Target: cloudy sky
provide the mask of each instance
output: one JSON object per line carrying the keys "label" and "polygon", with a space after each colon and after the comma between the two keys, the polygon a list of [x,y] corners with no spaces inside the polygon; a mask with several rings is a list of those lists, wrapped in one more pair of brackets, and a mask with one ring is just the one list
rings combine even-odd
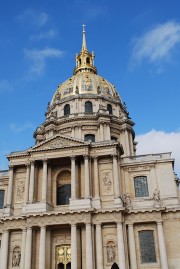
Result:
{"label": "cloudy sky", "polygon": [[131,117],[135,123],[136,141],[138,141],[137,154],[172,152],[172,157],[176,159],[175,170],[180,177],[180,59],[180,0],[153,0],[149,1],[139,0],[98,0],[60,0],[33,0],[29,1],[17,0],[1,1],[0,8],[0,117],[1,122],[0,143],[0,169],[6,169],[8,164],[5,157],[9,152],[25,149],[34,145],[33,132],[45,119],[44,115],[48,103],[51,99],[58,85],[71,76],[75,65],[75,54],[81,50],[81,41],[82,23],[86,24],[88,49],[96,52],[95,64],[100,75],[115,84],[121,97],[126,104]]}

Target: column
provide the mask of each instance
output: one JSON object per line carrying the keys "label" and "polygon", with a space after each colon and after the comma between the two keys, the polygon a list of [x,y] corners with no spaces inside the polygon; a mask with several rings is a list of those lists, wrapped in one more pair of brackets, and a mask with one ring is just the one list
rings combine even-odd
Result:
{"label": "column", "polygon": [[118,222],[117,225],[117,233],[118,249],[119,264],[119,268],[124,269],[126,269],[125,262],[125,251],[124,246],[123,231],[122,223],[120,222]]}
{"label": "column", "polygon": [[103,252],[102,237],[101,224],[96,224],[96,268],[101,269],[103,269]]}
{"label": "column", "polygon": [[167,260],[166,247],[165,245],[164,236],[162,222],[157,222],[158,237],[159,247],[160,254],[161,266],[162,269],[168,269],[168,264]]}
{"label": "column", "polygon": [[98,171],[98,159],[96,156],[92,159],[94,159],[94,192],[95,198],[99,198],[99,186]]}
{"label": "column", "polygon": [[133,224],[129,224],[128,227],[128,242],[129,246],[130,258],[130,265],[131,267],[129,268],[133,269],[137,269],[136,251],[135,245],[134,230]]}
{"label": "column", "polygon": [[50,165],[48,165],[48,181],[47,185],[48,183],[47,188],[47,201],[51,203],[52,203],[52,189],[51,191],[52,185],[52,179],[51,181],[52,174],[52,170]]}
{"label": "column", "polygon": [[27,227],[26,242],[25,258],[26,265],[26,269],[31,269],[31,264],[32,248],[32,227]]}
{"label": "column", "polygon": [[71,130],[71,136],[74,137],[75,137],[75,127],[72,127]]}
{"label": "column", "polygon": [[117,155],[113,155],[113,169],[114,185],[114,190],[115,198],[118,198],[120,195],[119,187],[119,183],[118,168],[117,159]]}
{"label": "column", "polygon": [[103,141],[104,139],[103,125],[104,124],[100,123],[100,141]]}
{"label": "column", "polygon": [[35,165],[34,161],[31,162],[30,177],[29,192],[29,202],[32,203],[34,198],[34,179],[35,169]]}
{"label": "column", "polygon": [[90,189],[89,174],[89,158],[88,156],[84,156],[84,161],[85,177],[85,198],[89,198],[90,196]]}
{"label": "column", "polygon": [[30,165],[28,162],[26,165],[26,172],[25,187],[24,202],[27,203],[29,198],[29,184],[30,170]]}
{"label": "column", "polygon": [[4,231],[2,236],[1,253],[1,269],[7,269],[8,259],[8,253],[9,237],[9,231],[7,230],[5,231]]}
{"label": "column", "polygon": [[47,159],[43,160],[43,173],[42,188],[42,201],[45,202],[46,202],[47,198],[47,160],[45,160]]}
{"label": "column", "polygon": [[106,140],[111,140],[110,127],[108,123],[106,125]]}
{"label": "column", "polygon": [[77,269],[77,229],[76,224],[72,224],[71,227],[71,268],[73,269]]}
{"label": "column", "polygon": [[21,266],[20,268],[23,269],[25,268],[25,253],[26,239],[26,228],[22,230],[22,237],[21,252],[21,264],[20,262]]}
{"label": "column", "polygon": [[46,226],[42,226],[40,232],[40,239],[39,254],[39,269],[45,269],[46,267],[46,262],[45,264],[46,256]]}
{"label": "column", "polygon": [[75,156],[72,156],[71,159],[71,199],[76,199],[76,177],[75,162]]}
{"label": "column", "polygon": [[13,182],[13,173],[14,175],[13,167],[11,164],[9,167],[9,181],[8,185],[7,200],[7,207],[11,207],[12,200],[12,196]]}
{"label": "column", "polygon": [[86,268],[91,269],[93,268],[92,255],[92,236],[91,225],[92,224],[88,223],[86,225]]}
{"label": "column", "polygon": [[125,130],[125,143],[126,149],[125,150],[126,156],[129,156],[130,155],[129,146],[129,139],[128,132],[129,131]]}

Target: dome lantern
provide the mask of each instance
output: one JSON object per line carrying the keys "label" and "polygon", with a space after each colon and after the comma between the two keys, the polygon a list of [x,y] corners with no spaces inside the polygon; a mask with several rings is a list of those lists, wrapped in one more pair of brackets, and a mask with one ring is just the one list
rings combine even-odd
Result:
{"label": "dome lantern", "polygon": [[74,70],[74,75],[81,72],[90,72],[96,74],[97,74],[97,70],[95,66],[94,65],[94,56],[95,58],[94,52],[90,53],[87,48],[86,35],[85,26],[83,23],[82,28],[83,26],[82,37],[82,48],[80,53],[78,54],[76,54],[76,68]]}

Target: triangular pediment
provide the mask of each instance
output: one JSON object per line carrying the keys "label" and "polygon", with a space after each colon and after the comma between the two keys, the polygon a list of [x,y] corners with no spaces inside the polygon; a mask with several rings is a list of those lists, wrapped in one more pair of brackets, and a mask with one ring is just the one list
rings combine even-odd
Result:
{"label": "triangular pediment", "polygon": [[47,141],[42,142],[39,144],[31,148],[29,151],[49,150],[64,148],[72,147],[76,147],[90,144],[88,142],[82,141],[83,140],[73,138],[60,135],[57,135],[53,137],[46,140]]}

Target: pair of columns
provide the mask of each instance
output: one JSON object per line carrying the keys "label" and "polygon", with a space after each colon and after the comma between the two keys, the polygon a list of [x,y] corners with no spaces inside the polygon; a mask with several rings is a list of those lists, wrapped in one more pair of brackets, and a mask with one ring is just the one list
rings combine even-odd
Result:
{"label": "pair of columns", "polygon": [[[119,176],[118,166],[117,155],[113,155],[113,170],[114,186],[114,190],[115,198],[119,198],[120,194]],[[76,177],[75,162],[75,158],[73,155],[71,158],[71,199],[77,199],[76,188]],[[84,160],[85,182],[85,198],[89,198],[90,196],[90,184],[89,165],[89,158],[88,156],[84,156]],[[94,162],[94,196],[95,198],[99,198],[99,185],[98,166],[98,158],[96,157],[93,158]]]}
{"label": "pair of columns", "polygon": [[[34,200],[34,194],[35,176],[35,163],[33,160],[30,165],[28,163],[27,166],[26,174],[25,189],[25,203],[27,203],[29,201],[31,204]],[[46,202],[47,198],[47,172],[48,167],[47,165],[47,161],[45,158],[43,161],[43,172],[42,189],[41,200],[42,202]]]}
{"label": "pair of columns", "polygon": [[100,123],[99,126],[99,137],[100,135],[99,139],[100,141],[111,140],[110,127],[108,123]]}
{"label": "pair of columns", "polygon": [[[23,269],[31,269],[32,261],[32,227],[28,227],[27,229],[23,229],[22,232],[21,254],[20,268]],[[7,269],[8,263],[8,259],[9,239],[9,230],[5,230],[2,237],[1,252],[1,269]],[[39,259],[39,269],[44,269],[45,267],[45,262],[46,252],[45,254],[46,249],[45,245],[46,239],[46,228],[44,225],[42,228],[41,226],[40,239]]]}
{"label": "pair of columns", "polygon": [[[161,269],[168,269],[168,264],[167,259],[166,248],[164,239],[164,235],[163,230],[162,221],[158,222],[157,223],[157,228],[158,238],[160,257],[161,265]],[[137,264],[136,251],[135,241],[134,232],[134,228],[133,224],[129,224],[128,227],[128,235],[129,243],[130,261],[130,269],[136,269],[138,268]]]}
{"label": "pair of columns", "polygon": [[[96,248],[96,268],[101,269],[105,268],[104,267],[104,260],[103,249],[102,234],[101,224],[96,224],[96,242],[95,240]],[[119,267],[122,269],[126,269],[125,262],[125,254],[124,243],[123,234],[122,223],[118,221],[117,226],[117,237],[118,247],[119,263]],[[92,226],[90,223],[86,223],[86,268],[93,268],[93,262],[92,243]],[[73,269],[77,269],[77,228],[76,224],[72,224],[71,227],[71,268]]]}
{"label": "pair of columns", "polygon": [[[76,175],[76,171],[75,156],[72,156],[71,159],[71,199],[77,199],[76,186],[77,182]],[[89,158],[88,156],[84,156],[84,163],[85,169],[84,167],[85,173],[85,198],[89,198],[90,196],[90,184],[89,167]]]}

